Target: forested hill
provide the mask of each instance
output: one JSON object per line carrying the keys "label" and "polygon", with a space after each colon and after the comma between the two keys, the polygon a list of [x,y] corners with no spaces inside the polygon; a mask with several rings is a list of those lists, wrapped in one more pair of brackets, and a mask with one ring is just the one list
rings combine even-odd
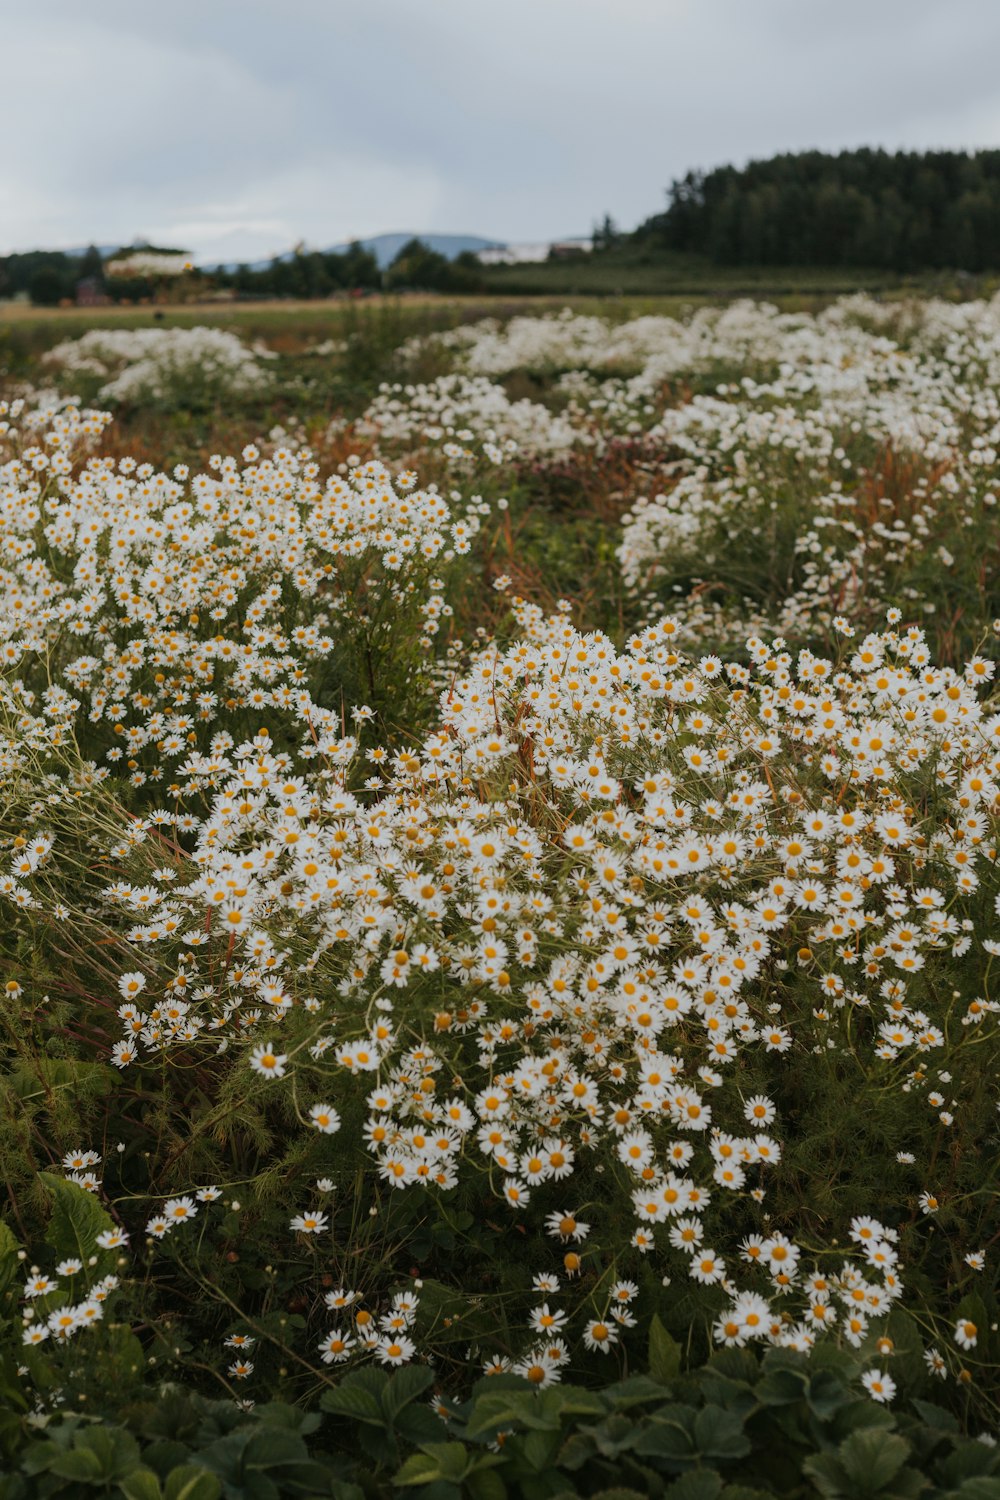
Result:
{"label": "forested hill", "polygon": [[942,268],[982,271],[1000,268],[1000,150],[890,153],[868,148],[831,155],[816,151],[780,155],[739,168],[726,166],[705,173],[693,171],[671,185],[668,210],[641,225],[635,237],[661,249],[705,256],[719,265],[864,266],[903,272]]}

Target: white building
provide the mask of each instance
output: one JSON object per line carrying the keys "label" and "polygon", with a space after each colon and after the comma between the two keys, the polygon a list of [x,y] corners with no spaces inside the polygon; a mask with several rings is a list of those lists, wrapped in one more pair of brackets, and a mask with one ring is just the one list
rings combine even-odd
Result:
{"label": "white building", "polygon": [[568,255],[579,252],[590,252],[593,247],[593,240],[589,237],[543,242],[520,242],[478,252],[477,257],[483,265],[512,265],[543,262],[548,259],[551,253]]}

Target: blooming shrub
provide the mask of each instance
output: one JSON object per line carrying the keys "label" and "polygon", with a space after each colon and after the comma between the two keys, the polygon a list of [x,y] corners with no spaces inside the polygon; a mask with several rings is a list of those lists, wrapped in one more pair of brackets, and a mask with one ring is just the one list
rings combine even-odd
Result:
{"label": "blooming shrub", "polygon": [[385,385],[354,428],[360,435],[372,438],[380,444],[413,448],[423,441],[434,443],[446,438],[457,448],[456,439],[466,442],[477,439],[532,453],[557,453],[578,445],[591,446],[598,440],[579,408],[556,414],[541,404],[524,399],[511,402],[503,388],[482,377],[448,375],[426,385]]}
{"label": "blooming shrub", "polygon": [[46,353],[45,362],[71,377],[100,377],[104,382],[96,392],[102,400],[114,402],[177,400],[193,384],[200,393],[242,395],[267,390],[270,378],[260,360],[274,357],[262,344],[249,349],[238,336],[216,327],[99,329],[59,344]]}
{"label": "blooming shrub", "polygon": [[[361,428],[390,439],[440,436],[440,426],[484,431],[517,444],[525,456],[552,465],[576,449],[603,455],[624,438],[633,443],[648,489],[623,496],[618,554],[623,582],[646,621],[670,605],[694,643],[734,653],[750,633],[778,633],[820,645],[829,635],[834,617],[848,609],[861,628],[878,628],[883,599],[895,598],[922,617],[939,648],[952,654],[979,644],[969,625],[1000,612],[992,579],[1000,547],[994,479],[999,415],[996,392],[1000,353],[1000,302],[883,304],[851,296],[812,316],[739,301],[726,309],[700,308],[686,320],[646,316],[618,323],[571,313],[472,324],[410,344],[410,358],[430,346],[450,353],[464,373],[385,393],[368,411]],[[511,402],[500,383],[518,372],[546,385],[548,404]]]}

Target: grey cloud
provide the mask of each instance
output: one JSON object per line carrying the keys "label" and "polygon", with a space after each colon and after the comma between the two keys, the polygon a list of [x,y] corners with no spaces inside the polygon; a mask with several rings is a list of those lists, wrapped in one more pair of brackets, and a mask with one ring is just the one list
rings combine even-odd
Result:
{"label": "grey cloud", "polygon": [[664,187],[688,168],[811,146],[1000,145],[1000,92],[996,80],[1000,11],[977,0],[807,0],[394,0],[177,0],[169,7],[99,0],[84,10],[66,0],[42,0],[5,22],[5,88],[0,98],[0,125],[7,148],[0,163],[0,248],[132,238],[136,233],[187,239],[199,255],[261,255],[303,238],[316,245],[390,228],[465,230],[507,239],[584,232],[607,209],[628,226],[662,206]]}

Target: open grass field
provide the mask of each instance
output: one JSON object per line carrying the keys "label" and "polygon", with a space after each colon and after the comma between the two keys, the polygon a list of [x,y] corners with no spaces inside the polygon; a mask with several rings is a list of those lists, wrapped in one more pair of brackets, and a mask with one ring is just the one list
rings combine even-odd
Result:
{"label": "open grass field", "polygon": [[819,1500],[992,1500],[1000,1495],[1000,1002],[994,965],[1000,950],[1000,301],[825,292],[806,278],[787,295],[473,299],[0,311],[0,1166],[9,1194],[0,1226],[0,1494],[155,1500],[362,1500],[410,1491],[429,1500]]}

